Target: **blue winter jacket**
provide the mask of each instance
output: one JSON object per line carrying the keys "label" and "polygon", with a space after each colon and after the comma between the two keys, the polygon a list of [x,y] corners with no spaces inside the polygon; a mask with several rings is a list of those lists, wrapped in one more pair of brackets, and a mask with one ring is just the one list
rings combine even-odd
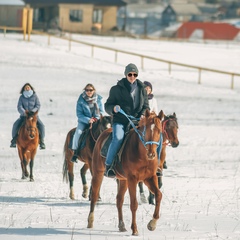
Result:
{"label": "blue winter jacket", "polygon": [[21,116],[25,116],[25,110],[26,110],[30,111],[35,112],[40,110],[40,106],[41,106],[38,96],[37,97],[36,93],[33,93],[33,95],[31,97],[27,98],[22,94],[19,98],[18,104],[17,106],[18,112],[19,112]]}
{"label": "blue winter jacket", "polygon": [[96,102],[98,106],[99,110],[100,114],[94,114],[93,112],[93,116],[92,114],[88,104],[82,96],[82,94],[81,94],[78,99],[76,109],[76,114],[78,118],[78,122],[88,124],[90,119],[93,117],[97,118],[98,120],[100,117],[100,115],[101,113],[103,115],[104,114],[104,110],[102,102],[102,98],[100,95],[96,94],[97,95],[97,99]]}

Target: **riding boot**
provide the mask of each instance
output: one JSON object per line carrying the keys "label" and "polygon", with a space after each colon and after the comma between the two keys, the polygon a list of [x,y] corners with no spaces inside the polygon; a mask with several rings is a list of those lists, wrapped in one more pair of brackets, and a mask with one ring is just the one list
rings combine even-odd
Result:
{"label": "riding boot", "polygon": [[71,160],[71,162],[73,162],[78,163],[77,159],[78,157],[77,152],[78,151],[74,150],[74,154]]}
{"label": "riding boot", "polygon": [[17,136],[15,136],[11,141],[10,149],[11,148],[16,148],[16,144]]}
{"label": "riding boot", "polygon": [[40,151],[41,150],[46,148],[44,141],[44,139],[40,139],[40,144],[39,142],[40,147]]}

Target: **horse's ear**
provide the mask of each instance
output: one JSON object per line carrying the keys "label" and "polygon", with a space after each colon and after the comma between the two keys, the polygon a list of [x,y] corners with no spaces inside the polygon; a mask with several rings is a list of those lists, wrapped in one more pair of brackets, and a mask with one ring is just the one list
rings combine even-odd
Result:
{"label": "horse's ear", "polygon": [[165,115],[164,114],[163,110],[161,110],[158,115],[158,116],[161,120],[162,121]]}
{"label": "horse's ear", "polygon": [[145,112],[145,117],[149,117],[151,114],[149,109],[147,108]]}
{"label": "horse's ear", "polygon": [[173,115],[176,119],[176,115],[174,111]]}

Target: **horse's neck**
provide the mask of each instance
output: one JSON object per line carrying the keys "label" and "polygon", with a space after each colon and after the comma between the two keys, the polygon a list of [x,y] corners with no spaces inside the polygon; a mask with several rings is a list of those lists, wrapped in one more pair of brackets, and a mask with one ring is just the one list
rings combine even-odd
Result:
{"label": "horse's neck", "polygon": [[92,129],[90,129],[92,137],[95,141],[96,141],[99,136],[101,133],[99,124],[101,123],[96,123],[98,124],[94,124],[92,125]]}

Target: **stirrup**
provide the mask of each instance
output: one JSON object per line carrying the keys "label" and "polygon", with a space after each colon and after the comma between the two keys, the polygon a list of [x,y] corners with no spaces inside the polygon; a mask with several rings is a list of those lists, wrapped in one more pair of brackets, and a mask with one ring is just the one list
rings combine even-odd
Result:
{"label": "stirrup", "polygon": [[111,165],[109,166],[106,165],[105,171],[104,174],[105,176],[111,178],[115,178],[116,176],[115,172],[111,167]]}

